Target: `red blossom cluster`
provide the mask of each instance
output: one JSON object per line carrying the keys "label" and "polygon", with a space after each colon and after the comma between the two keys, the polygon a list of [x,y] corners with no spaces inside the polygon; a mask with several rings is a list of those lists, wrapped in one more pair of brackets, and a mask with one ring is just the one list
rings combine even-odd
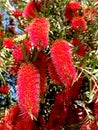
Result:
{"label": "red blossom cluster", "polygon": [[27,18],[31,18],[30,19],[34,18],[38,16],[38,12],[39,12],[41,7],[40,2],[34,2],[32,1],[28,3],[25,7],[23,12],[23,16]]}
{"label": "red blossom cluster", "polygon": [[[16,17],[23,16],[30,21],[30,24],[25,27],[27,37],[21,40],[17,43],[14,38],[10,38],[4,39],[3,44],[6,48],[10,49],[13,57],[14,61],[13,67],[9,69],[10,73],[17,75],[17,84],[16,89],[18,104],[9,109],[8,113],[1,118],[0,125],[0,130],[61,130],[62,127],[76,125],[81,122],[82,126],[82,130],[91,129],[97,130],[98,127],[95,122],[98,120],[98,101],[95,99],[93,110],[95,119],[88,124],[87,125],[85,121],[87,114],[84,106],[78,105],[77,100],[81,95],[81,89],[84,75],[77,78],[77,76],[79,73],[75,67],[72,56],[72,48],[70,47],[70,43],[75,47],[77,47],[75,54],[81,57],[85,57],[85,52],[87,51],[87,47],[79,38],[79,34],[87,32],[87,27],[88,21],[86,20],[88,15],[89,9],[84,11],[80,16],[80,12],[82,8],[80,2],[70,2],[66,5],[64,16],[69,21],[69,25],[72,29],[77,34],[74,38],[70,39],[71,43],[64,39],[56,39],[50,44],[49,34],[50,28],[50,23],[48,18],[44,17],[39,17],[39,13],[41,9],[41,2],[36,2],[30,1],[26,6],[22,14],[18,9],[11,13]],[[41,99],[48,90],[47,79],[47,73],[51,81],[58,85],[61,85],[63,89],[62,92],[57,93],[55,97],[54,104],[50,112],[48,121],[46,122],[40,112],[40,105]],[[0,89],[1,93],[5,94],[9,92],[9,86],[1,86]],[[50,45],[50,52],[48,56],[45,52],[45,49]],[[94,17],[92,14],[93,20],[96,14],[93,9]],[[93,123],[94,127],[91,127]],[[2,62],[0,60],[0,65]]]}
{"label": "red blossom cluster", "polygon": [[3,94],[9,94],[7,93],[11,90],[10,89],[8,85],[3,85],[1,86],[0,87],[0,93]]}
{"label": "red blossom cluster", "polygon": [[13,38],[8,38],[3,41],[3,46],[5,46],[7,48],[12,49],[13,48],[15,44],[14,43]]}
{"label": "red blossom cluster", "polygon": [[73,40],[75,40],[71,43],[75,45],[76,45],[78,49],[76,50],[76,54],[80,56],[80,57],[84,57],[85,55],[86,50],[87,52],[87,46],[82,44],[83,43],[77,44],[79,43],[78,41],[80,40],[77,40],[79,35],[79,34],[84,33],[88,30],[87,29],[88,25],[95,21],[95,20],[98,15],[98,11],[92,7],[88,7],[83,9],[83,8],[80,2],[72,1],[74,2],[69,2],[66,6],[64,14],[65,17],[69,22],[72,28],[77,34]]}

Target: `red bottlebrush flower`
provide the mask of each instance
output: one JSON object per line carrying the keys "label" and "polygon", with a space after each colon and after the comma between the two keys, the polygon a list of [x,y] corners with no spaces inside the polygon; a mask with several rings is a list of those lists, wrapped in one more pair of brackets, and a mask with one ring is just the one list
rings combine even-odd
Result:
{"label": "red bottlebrush flower", "polygon": [[81,41],[77,39],[73,39],[71,42],[76,48],[77,46],[76,50],[76,54],[80,56],[80,57],[84,57],[87,49],[87,46],[82,44],[82,42]]}
{"label": "red bottlebrush flower", "polygon": [[75,2],[70,2],[67,4],[67,8],[70,8],[71,10],[71,11],[75,12],[81,9],[81,7],[80,2],[79,2],[73,1]]}
{"label": "red bottlebrush flower", "polygon": [[87,24],[83,17],[74,17],[72,20],[71,25],[73,30],[75,30],[75,31],[80,33],[85,32],[87,28]]}
{"label": "red bottlebrush flower", "polygon": [[[6,126],[4,127],[5,129],[1,129],[1,130],[12,130],[14,128],[15,123],[19,113],[19,108],[18,105],[16,105],[10,108],[5,116],[2,117],[1,119],[1,122],[2,122],[3,126]],[[2,128],[1,126],[0,128]],[[2,126],[2,125],[1,125]],[[7,128],[7,129],[6,128]],[[9,128],[9,129],[8,129]]]}
{"label": "red bottlebrush flower", "polygon": [[19,113],[19,107],[20,106],[16,105],[12,107],[8,110],[7,115],[6,114],[4,118],[6,125],[11,126],[13,126],[14,125],[16,120]]}
{"label": "red bottlebrush flower", "polygon": [[39,110],[39,102],[40,98],[39,100],[40,92],[40,76],[38,70],[30,63],[28,64],[23,64],[19,70],[18,72],[17,85],[17,93],[19,105],[21,110],[24,114],[24,116],[29,117],[27,118],[31,117],[32,118],[37,117]]}
{"label": "red bottlebrush flower", "polygon": [[56,130],[60,130],[64,123],[67,116],[67,110],[64,105],[64,99],[63,95],[64,97],[63,92],[59,92],[61,93],[58,93],[55,99],[55,101],[54,106],[53,106],[49,116],[48,127],[49,130],[53,130],[52,129]]}
{"label": "red bottlebrush flower", "polygon": [[98,120],[98,102],[94,104],[94,112],[96,120]]}
{"label": "red bottlebrush flower", "polygon": [[81,8],[81,6],[79,2],[72,2],[68,3],[65,9],[64,15],[68,20],[72,20],[73,17],[78,16],[78,12]]}
{"label": "red bottlebrush flower", "polygon": [[22,46],[20,45],[18,46],[13,50],[12,55],[14,58],[16,63],[19,62],[24,61],[24,56],[22,50]]}
{"label": "red bottlebrush flower", "polygon": [[6,48],[12,49],[14,47],[14,43],[13,38],[8,38],[3,41],[3,46],[8,47]]}
{"label": "red bottlebrush flower", "polygon": [[4,125],[6,124],[2,122],[0,122],[0,130],[11,130],[8,126]]}
{"label": "red bottlebrush flower", "polygon": [[81,45],[81,41],[77,39],[72,39],[71,43],[74,45]]}
{"label": "red bottlebrush flower", "polygon": [[57,74],[59,75],[60,79],[65,86],[66,84],[66,87],[69,87],[72,83],[76,76],[76,73],[75,68],[73,64],[72,59],[70,47],[66,41],[62,40],[57,40],[52,44],[51,51],[51,58],[56,70]]}
{"label": "red bottlebrush flower", "polygon": [[48,124],[47,126],[49,130],[53,130],[51,129],[56,130],[61,130],[61,129],[64,124],[66,118],[67,112],[67,110],[63,107],[61,106],[58,110],[58,108],[53,106],[53,107],[50,114]]}
{"label": "red bottlebrush flower", "polygon": [[0,93],[4,94],[8,94],[8,93],[10,89],[8,85],[3,85],[5,86],[1,86],[0,89]]}
{"label": "red bottlebrush flower", "polygon": [[[23,115],[18,115],[18,117],[15,123],[14,130],[23,130],[21,129],[26,130],[34,130],[32,129],[37,130],[38,130],[36,123],[30,119],[26,118],[25,119]],[[24,124],[25,124],[25,125],[24,126]]]}
{"label": "red bottlebrush flower", "polygon": [[39,49],[43,49],[46,48],[47,44],[48,46],[49,39],[48,35],[50,26],[49,21],[45,18],[36,18],[32,23],[29,28],[30,39],[32,43],[34,46],[35,47]]}
{"label": "red bottlebrush flower", "polygon": [[21,112],[18,105],[14,105],[16,106],[11,107],[8,111],[6,115],[3,117],[2,118],[0,123],[0,127],[1,129],[0,130],[14,130],[12,129],[17,130],[22,130],[22,129],[26,130],[29,129],[27,130],[35,129],[33,130],[38,130],[38,128],[35,122],[30,119],[26,118],[25,119],[22,112],[21,114]]}
{"label": "red bottlebrush flower", "polygon": [[50,77],[56,84],[63,85],[59,78],[59,76],[58,76],[54,66],[50,58],[48,61],[48,70]]}
{"label": "red bottlebrush flower", "polygon": [[22,16],[22,12],[18,9],[14,10],[13,9],[12,14],[16,17]]}
{"label": "red bottlebrush flower", "polygon": [[47,66],[47,55],[45,53],[41,52],[38,54],[38,56],[35,62],[34,63],[34,64],[37,68],[39,70],[40,76],[40,94],[43,95],[47,90],[47,77],[46,73],[48,72],[46,72]]}
{"label": "red bottlebrush flower", "polygon": [[38,13],[39,12],[41,7],[39,2],[34,2],[32,1],[28,3],[27,4],[24,9],[23,14],[24,17],[29,18],[33,18],[37,17]]}
{"label": "red bottlebrush flower", "polygon": [[26,39],[26,40],[23,41],[24,46],[25,45],[27,52],[30,52],[31,48],[32,48],[31,41]]}
{"label": "red bottlebrush flower", "polygon": [[79,45],[81,46],[78,46],[78,51],[77,49],[76,54],[80,56],[80,57],[84,57],[87,49],[87,46],[83,45]]}
{"label": "red bottlebrush flower", "polygon": [[60,93],[56,94],[54,104],[56,107],[62,106],[60,105],[64,104],[65,98],[65,92],[58,92]]}
{"label": "red bottlebrush flower", "polygon": [[79,79],[73,84],[71,88],[71,92],[70,97],[74,99],[74,100],[77,99],[80,93],[81,85],[82,85],[83,77],[79,77]]}

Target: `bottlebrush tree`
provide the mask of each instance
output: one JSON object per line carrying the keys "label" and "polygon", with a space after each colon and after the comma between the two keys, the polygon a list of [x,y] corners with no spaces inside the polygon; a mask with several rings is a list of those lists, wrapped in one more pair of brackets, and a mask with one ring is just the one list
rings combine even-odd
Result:
{"label": "bottlebrush tree", "polygon": [[0,130],[93,130],[98,130],[98,0],[90,0],[84,1],[76,0],[31,0],[25,1],[27,0],[3,0],[0,6]]}

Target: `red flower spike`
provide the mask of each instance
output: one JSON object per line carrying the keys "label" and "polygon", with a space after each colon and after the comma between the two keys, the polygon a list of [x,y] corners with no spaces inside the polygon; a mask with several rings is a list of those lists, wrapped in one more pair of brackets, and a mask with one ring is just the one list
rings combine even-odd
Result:
{"label": "red flower spike", "polygon": [[78,51],[77,49],[76,54],[80,56],[81,57],[85,57],[86,49],[87,51],[87,46],[83,45],[79,45],[81,46],[78,46]]}
{"label": "red flower spike", "polygon": [[24,56],[22,50],[22,46],[20,45],[18,46],[13,50],[12,55],[14,58],[16,63],[19,62],[24,61]]}
{"label": "red flower spike", "polygon": [[0,122],[0,130],[12,130],[2,122]]}
{"label": "red flower spike", "polygon": [[8,111],[6,115],[3,117],[2,118],[0,124],[0,130],[23,130],[21,129],[28,130],[32,130],[30,129],[38,130],[38,128],[35,122],[30,119],[26,118],[24,118],[24,114],[22,113],[21,112],[18,105],[14,105],[16,106],[11,107]]}
{"label": "red flower spike", "polygon": [[41,50],[47,47],[49,40],[48,34],[49,32],[50,25],[49,21],[45,18],[36,18],[32,23],[29,28],[29,32],[30,38],[31,41],[34,46],[35,47]]}
{"label": "red flower spike", "polygon": [[53,107],[52,108],[49,118],[48,124],[48,128],[49,130],[53,129],[56,130],[60,130],[62,126],[63,126],[67,116],[67,110],[64,105],[64,94],[65,93],[62,92],[58,93],[55,99],[55,102]]}
{"label": "red flower spike", "polygon": [[48,71],[51,78],[56,84],[63,85],[59,78],[59,77],[56,72],[55,68],[50,58],[48,61]]}
{"label": "red flower spike", "polygon": [[68,20],[72,20],[73,17],[78,16],[78,12],[81,8],[81,6],[79,2],[72,2],[68,3],[65,9],[64,15]]}
{"label": "red flower spike", "polygon": [[34,64],[37,68],[39,70],[40,76],[40,94],[43,95],[47,90],[47,77],[46,73],[48,72],[46,72],[47,66],[47,55],[45,53],[41,52],[39,52],[37,59],[34,63]]}
{"label": "red flower spike", "polygon": [[84,45],[83,44],[80,40],[76,39],[72,39],[71,43],[75,46],[77,47],[76,54],[81,57],[84,57],[87,49],[87,47],[88,46]]}
{"label": "red flower spike", "polygon": [[[18,117],[15,123],[14,130],[34,130],[32,129],[37,130],[38,130],[36,123],[30,119],[26,118],[24,118],[23,114],[22,116],[18,116]],[[24,124],[25,124],[25,125],[24,126]]]}
{"label": "red flower spike", "polygon": [[5,47],[10,49],[14,48],[14,44],[15,44],[13,40],[13,38],[8,38],[3,41],[3,46],[5,46]]}
{"label": "red flower spike", "polygon": [[64,106],[65,96],[65,92],[58,92],[60,93],[56,94],[55,98],[54,105],[57,107],[61,106],[63,104]]}
{"label": "red flower spike", "polygon": [[8,112],[6,116],[5,114],[5,121],[7,124],[5,125],[12,126],[13,126],[17,118],[17,116],[19,113],[19,109],[18,105],[14,105],[16,106],[11,107]]}
{"label": "red flower spike", "polygon": [[25,115],[28,119],[30,117],[34,119],[34,117],[37,117],[39,110],[39,102],[40,98],[39,100],[40,92],[40,76],[38,70],[30,63],[28,64],[23,64],[19,70],[18,72],[17,85],[17,93],[19,106],[21,110],[24,114],[24,117]]}
{"label": "red flower spike", "polygon": [[74,17],[71,22],[72,29],[76,31],[77,32],[81,33],[86,31],[87,29],[87,24],[83,17]]}
{"label": "red flower spike", "polygon": [[94,112],[96,120],[98,120],[98,102],[94,104]]}
{"label": "red flower spike", "polygon": [[32,19],[30,18],[34,18],[37,17],[38,13],[39,12],[41,7],[39,2],[34,2],[32,1],[28,3],[27,4],[24,9],[23,14],[24,17]]}
{"label": "red flower spike", "polygon": [[32,47],[30,40],[25,39],[23,42],[23,43],[26,47],[27,52],[31,52],[30,51]]}
{"label": "red flower spike", "polygon": [[[0,128],[4,128],[5,129],[0,129],[1,130],[12,130],[14,127],[15,122],[19,113],[19,109],[18,105],[14,105],[16,106],[11,107],[8,111],[6,115],[1,118],[1,122],[0,125],[1,125]],[[1,123],[2,123],[3,124],[1,124]],[[3,126],[2,127],[2,125],[3,125]]]}
{"label": "red flower spike", "polygon": [[72,39],[71,43],[74,45],[81,45],[82,44],[80,40],[76,39]]}
{"label": "red flower spike", "polygon": [[22,12],[18,9],[12,11],[12,15],[15,15],[13,16],[18,17],[22,16]]}
{"label": "red flower spike", "polygon": [[66,85],[67,88],[69,88],[69,87],[72,83],[76,76],[76,73],[75,68],[73,64],[72,59],[70,47],[66,41],[62,40],[57,40],[52,44],[51,51],[51,58],[56,70],[57,74],[59,75],[60,79],[64,85]]}
{"label": "red flower spike", "polygon": [[81,85],[82,85],[83,77],[79,77],[79,79],[73,84],[71,88],[71,92],[70,96],[74,99],[77,99],[80,93]]}
{"label": "red flower spike", "polygon": [[5,86],[1,86],[0,89],[0,93],[5,94],[9,94],[7,93],[11,90],[10,89],[8,85],[3,85]]}

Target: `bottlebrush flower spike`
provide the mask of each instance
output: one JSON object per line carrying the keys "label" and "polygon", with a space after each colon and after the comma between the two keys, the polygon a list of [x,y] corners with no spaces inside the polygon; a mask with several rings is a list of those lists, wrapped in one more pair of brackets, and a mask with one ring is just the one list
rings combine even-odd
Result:
{"label": "bottlebrush flower spike", "polygon": [[[25,119],[23,115],[18,115],[18,117],[15,123],[14,130],[34,130],[32,129],[37,130],[37,126],[34,120],[33,122],[31,119],[26,118]],[[24,126],[24,124],[25,124],[25,125]]]}
{"label": "bottlebrush flower spike", "polygon": [[80,56],[81,57],[85,57],[85,55],[87,50],[87,46],[85,45],[82,45],[78,46],[78,51],[77,49],[76,54]]}
{"label": "bottlebrush flower spike", "polygon": [[76,75],[75,67],[74,66],[72,61],[72,57],[70,47],[66,41],[64,40],[58,40],[54,41],[54,42],[51,47],[51,58],[56,70],[57,74],[59,75],[60,79],[65,86],[66,84],[66,88],[67,87],[71,85],[73,80],[75,79]]}
{"label": "bottlebrush flower spike", "polygon": [[32,118],[37,117],[39,110],[39,102],[40,98],[39,100],[40,92],[40,75],[37,69],[30,63],[28,64],[23,64],[19,70],[18,72],[17,85],[17,91],[18,101],[21,111],[25,114],[23,115],[29,118],[30,117]]}
{"label": "bottlebrush flower spike", "polygon": [[40,94],[42,95],[46,92],[47,88],[47,77],[46,72],[47,74],[46,70],[47,72],[47,55],[45,53],[41,52],[38,54],[37,60],[34,62],[34,64],[37,68],[39,70],[40,76]]}
{"label": "bottlebrush flower spike", "polygon": [[85,32],[87,28],[87,24],[83,17],[74,17],[71,22],[72,29],[75,30],[75,31],[80,33]]}
{"label": "bottlebrush flower spike", "polygon": [[3,41],[3,46],[5,46],[7,48],[12,49],[13,48],[15,43],[14,44],[13,38],[8,38]]}
{"label": "bottlebrush flower spike", "polygon": [[12,127],[15,122],[17,118],[17,114],[18,115],[20,110],[18,105],[14,105],[16,106],[11,107],[8,112],[6,116],[5,114],[5,123],[6,121],[9,126],[12,125]]}
{"label": "bottlebrush flower spike", "polygon": [[48,125],[47,125],[49,130],[53,130],[51,129],[56,130],[60,130],[62,126],[63,126],[67,116],[67,109],[64,104],[64,94],[65,93],[61,92],[59,93],[58,93],[55,99],[54,106],[53,106],[50,114],[49,117]]}
{"label": "bottlebrush flower spike", "polygon": [[34,2],[32,1],[28,3],[27,4],[24,9],[23,14],[24,17],[29,18],[33,18],[37,17],[38,13],[39,12],[41,7],[39,2]]}
{"label": "bottlebrush flower spike", "polygon": [[24,61],[24,56],[22,50],[22,46],[20,45],[16,47],[15,48],[12,53],[12,55],[14,58],[16,63],[22,61]]}
{"label": "bottlebrush flower spike", "polygon": [[63,85],[59,78],[59,77],[56,72],[55,68],[50,58],[48,61],[48,70],[50,77],[56,84]]}
{"label": "bottlebrush flower spike", "polygon": [[35,47],[41,50],[42,49],[46,48],[47,44],[48,46],[49,38],[48,36],[50,25],[49,21],[45,18],[44,17],[42,18],[36,18],[32,23],[29,28],[29,32],[30,38],[31,41],[34,46]]}
{"label": "bottlebrush flower spike", "polygon": [[20,110],[18,106],[19,105],[14,105],[16,106],[11,107],[8,111],[6,115],[4,115],[1,119],[0,126],[0,130],[12,130],[13,129],[16,122],[16,120],[18,116]]}
{"label": "bottlebrush flower spike", "polygon": [[80,2],[78,2],[72,1],[74,2],[69,2],[66,7],[65,9],[64,16],[69,20],[73,20],[71,19],[75,16],[78,16],[79,15],[78,12],[81,8]]}
{"label": "bottlebrush flower spike", "polygon": [[12,130],[10,128],[6,126],[3,122],[0,121],[0,130]]}
{"label": "bottlebrush flower spike", "polygon": [[82,44],[80,40],[78,39],[73,39],[72,38],[71,43],[76,46],[77,45],[81,45]]}
{"label": "bottlebrush flower spike", "polygon": [[77,100],[80,93],[83,79],[83,76],[82,76],[80,77],[79,77],[77,81],[73,84],[71,88],[70,97],[74,99],[75,100],[76,98]]}

